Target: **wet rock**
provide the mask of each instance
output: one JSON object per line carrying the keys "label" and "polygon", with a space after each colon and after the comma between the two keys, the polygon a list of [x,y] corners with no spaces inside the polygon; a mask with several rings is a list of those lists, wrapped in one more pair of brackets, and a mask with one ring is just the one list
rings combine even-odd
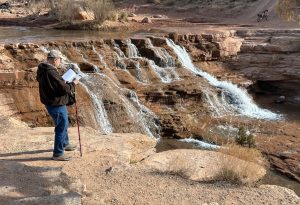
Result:
{"label": "wet rock", "polygon": [[149,17],[145,17],[141,22],[142,23],[152,23],[152,21]]}
{"label": "wet rock", "polygon": [[275,103],[280,104],[284,103],[286,101],[286,97],[284,96],[279,96],[275,101]]}

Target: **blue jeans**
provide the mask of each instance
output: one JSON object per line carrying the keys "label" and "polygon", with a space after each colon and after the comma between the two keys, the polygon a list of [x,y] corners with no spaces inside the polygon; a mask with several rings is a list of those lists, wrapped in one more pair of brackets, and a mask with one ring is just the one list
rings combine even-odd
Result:
{"label": "blue jeans", "polygon": [[55,140],[54,145],[53,156],[57,157],[63,155],[64,153],[64,147],[69,144],[69,142],[68,131],[67,131],[69,123],[68,120],[68,113],[67,108],[64,104],[64,106],[46,106],[46,108],[48,112],[52,118],[54,122],[55,126]]}

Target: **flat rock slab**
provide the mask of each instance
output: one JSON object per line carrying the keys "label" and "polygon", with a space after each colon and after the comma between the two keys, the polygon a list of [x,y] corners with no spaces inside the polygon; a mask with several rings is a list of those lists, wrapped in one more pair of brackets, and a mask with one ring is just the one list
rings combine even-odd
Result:
{"label": "flat rock slab", "polygon": [[259,180],[266,174],[266,170],[261,166],[254,163],[244,161],[231,156],[226,155],[214,151],[196,150],[182,149],[180,150],[172,150],[155,154],[146,159],[144,163],[149,167],[160,172],[178,174],[189,179],[196,181],[211,181],[217,179],[221,173],[229,169],[236,174],[241,177],[241,181],[244,183],[252,183]]}

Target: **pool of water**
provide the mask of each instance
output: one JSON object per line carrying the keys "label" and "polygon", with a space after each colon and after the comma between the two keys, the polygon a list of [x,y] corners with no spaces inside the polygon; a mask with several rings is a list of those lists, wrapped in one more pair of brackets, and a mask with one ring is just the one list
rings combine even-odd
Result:
{"label": "pool of water", "polygon": [[40,28],[18,27],[17,26],[13,27],[0,27],[0,43],[20,43],[33,42],[59,40],[68,40],[81,41],[101,39],[113,39],[134,37],[138,37],[147,36],[155,34],[159,35],[160,34],[165,32],[155,29],[135,31],[136,32],[105,32],[101,31],[67,30],[61,30]]}
{"label": "pool of water", "polygon": [[273,103],[277,97],[265,95],[253,95],[253,97],[256,103],[260,106],[266,109],[273,111],[273,112],[282,114],[286,120],[294,122],[300,122],[300,114],[299,109],[300,111],[300,105],[292,104],[288,102],[280,104]]}

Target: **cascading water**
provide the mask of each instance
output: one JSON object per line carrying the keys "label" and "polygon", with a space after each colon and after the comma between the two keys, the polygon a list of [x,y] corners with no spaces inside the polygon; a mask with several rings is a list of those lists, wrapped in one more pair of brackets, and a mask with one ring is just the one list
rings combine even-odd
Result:
{"label": "cascading water", "polygon": [[213,76],[201,70],[194,65],[189,55],[184,48],[180,46],[175,44],[171,39],[167,39],[167,44],[173,49],[182,65],[193,73],[202,77],[206,79],[212,85],[216,87],[221,88],[224,96],[223,96],[226,100],[226,107],[230,107],[230,110],[234,110],[242,115],[253,118],[264,119],[270,119],[272,120],[281,118],[281,116],[272,112],[268,110],[259,108],[253,101],[251,97],[247,93],[244,89],[240,88],[236,85],[232,84],[231,82],[221,81],[218,80]]}
{"label": "cascading water", "polygon": [[104,134],[108,134],[113,132],[113,130],[112,126],[109,121],[108,118],[106,110],[104,106],[102,98],[98,97],[99,96],[94,93],[97,91],[93,90],[95,87],[92,79],[89,75],[89,77],[85,78],[82,83],[83,86],[86,90],[92,99],[93,104],[96,111],[96,118],[98,125],[100,125],[101,130]]}
{"label": "cascading water", "polygon": [[136,58],[140,57],[140,56],[139,52],[137,48],[133,43],[132,45],[131,39],[129,39],[125,42],[127,43],[128,51],[128,57],[131,58]]}
{"label": "cascading water", "polygon": [[232,109],[224,99],[223,94],[222,92],[221,96],[222,97],[220,97],[213,93],[209,91],[206,91],[204,94],[207,104],[208,102],[209,108],[210,110],[213,115],[213,116],[217,117],[221,117],[225,116],[229,113],[235,112]]}
{"label": "cascading water", "polygon": [[114,39],[112,42],[114,49],[117,54],[119,58],[126,58],[126,57],[123,51],[122,51],[117,43],[115,43]]}
{"label": "cascading water", "polygon": [[162,60],[161,64],[163,64],[159,66],[168,67],[175,67],[175,62],[173,58],[171,56],[167,51],[165,48],[157,47],[154,46],[149,38],[147,38],[146,41],[147,44],[150,49],[154,51],[156,55],[160,57]]}
{"label": "cascading water", "polygon": [[104,64],[102,65],[106,68],[108,68],[107,63],[105,61],[103,56],[98,52],[96,50],[94,46],[92,46],[92,48],[93,52],[97,55],[99,59],[101,64]]}
{"label": "cascading water", "polygon": [[150,49],[154,51],[157,56],[161,56],[160,57],[162,60],[163,58],[162,63],[164,67],[159,66],[152,60],[147,59],[149,62],[149,64],[151,67],[160,78],[163,83],[169,83],[175,80],[180,80],[179,76],[176,71],[175,68],[175,62],[171,56],[167,51],[167,50],[163,48],[155,47],[152,43],[150,39],[146,39],[147,44]]}
{"label": "cascading water", "polygon": [[[135,92],[131,90],[128,94],[130,99],[135,105],[139,111],[139,115],[143,116],[142,117],[141,120],[143,120],[143,124],[147,124],[147,128],[146,128],[148,132],[153,133],[157,137],[159,137],[159,126],[157,125],[159,121],[158,122],[158,117],[149,109],[145,106],[141,104],[136,93],[137,92]],[[151,132],[151,127],[154,131]]]}
{"label": "cascading water", "polygon": [[[104,74],[98,73],[100,74],[96,74],[101,77],[103,80],[107,80],[110,84],[112,87],[111,92],[121,100],[123,105],[125,106],[127,114],[130,118],[136,125],[136,126],[140,129],[136,131],[139,131],[151,137],[159,137],[159,135],[157,131],[156,130],[158,129],[156,123],[153,123],[157,118],[149,109],[144,106],[140,104],[138,98],[136,94],[131,94],[135,92],[130,90],[129,91],[129,97],[131,101],[130,101],[123,95],[122,90],[124,90],[120,87],[113,81],[107,76]],[[135,106],[133,104],[134,102]]]}

